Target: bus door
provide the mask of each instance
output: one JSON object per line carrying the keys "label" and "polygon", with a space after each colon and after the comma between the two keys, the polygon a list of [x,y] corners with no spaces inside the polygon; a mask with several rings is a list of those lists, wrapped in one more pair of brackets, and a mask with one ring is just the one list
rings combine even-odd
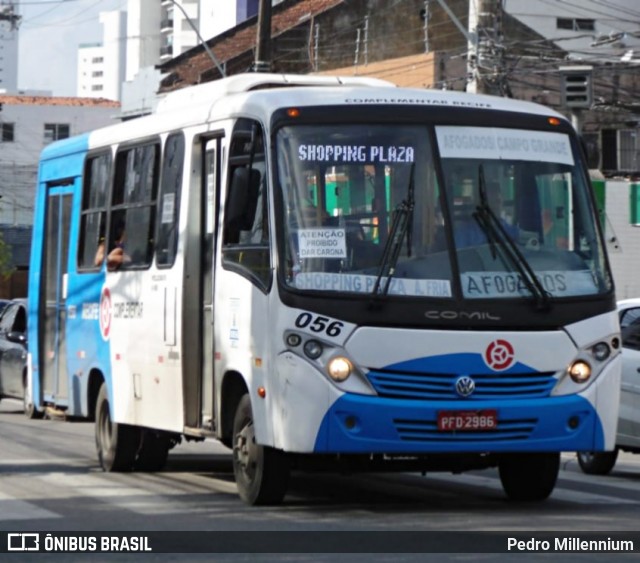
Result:
{"label": "bus door", "polygon": [[43,345],[39,347],[43,352],[40,357],[41,387],[44,399],[58,405],[68,405],[68,379],[66,349],[66,327],[67,315],[66,310],[67,276],[71,214],[73,195],[73,180],[69,180],[64,184],[58,183],[49,185],[47,194],[42,279],[42,286],[44,309],[40,309],[40,326],[45,327],[40,333]]}
{"label": "bus door", "polygon": [[201,333],[202,340],[201,349],[201,379],[203,388],[202,399],[202,416],[204,422],[213,421],[215,411],[214,386],[214,286],[215,245],[217,227],[219,192],[220,148],[221,138],[207,141],[204,159],[203,189],[202,200],[203,207],[202,254],[201,285],[203,290],[202,298]]}
{"label": "bus door", "polygon": [[213,302],[214,280],[213,272],[217,221],[217,206],[220,181],[219,177],[221,146],[221,136],[214,138],[209,137],[203,141],[199,155],[201,174],[200,190],[191,195],[189,199],[183,290],[183,380],[185,426],[192,428],[215,429],[214,412],[214,360]]}

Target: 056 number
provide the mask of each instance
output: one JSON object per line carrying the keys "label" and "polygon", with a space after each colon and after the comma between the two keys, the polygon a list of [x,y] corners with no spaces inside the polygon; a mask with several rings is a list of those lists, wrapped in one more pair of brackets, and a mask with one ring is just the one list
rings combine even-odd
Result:
{"label": "056 number", "polygon": [[308,328],[312,331],[318,333],[324,333],[328,336],[333,337],[337,337],[341,333],[344,323],[337,321],[333,321],[327,317],[319,316],[315,316],[310,313],[302,313],[296,318],[295,325],[298,328]]}

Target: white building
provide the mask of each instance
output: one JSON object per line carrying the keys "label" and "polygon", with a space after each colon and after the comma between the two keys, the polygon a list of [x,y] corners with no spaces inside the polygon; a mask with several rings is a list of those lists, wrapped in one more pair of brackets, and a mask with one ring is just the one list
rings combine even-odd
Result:
{"label": "white building", "polygon": [[197,45],[199,28],[200,0],[180,0],[180,8],[171,0],[161,0],[161,20],[160,31],[161,35],[160,48],[160,61],[167,60],[179,55]]}
{"label": "white building", "polygon": [[77,75],[77,93],[78,97],[103,98],[120,101],[122,84],[126,75],[127,31],[127,13],[123,11],[100,12],[100,22],[103,28],[103,41],[99,43],[80,46],[78,52]]}
{"label": "white building", "polygon": [[38,159],[43,148],[52,141],[83,133],[96,128],[112,124],[119,111],[119,104],[111,101],[60,97],[0,95],[0,184],[0,225],[32,225]]}
{"label": "white building", "polygon": [[[200,34],[207,39],[214,37],[250,18],[258,14],[259,0],[229,0],[224,2],[201,2],[200,10],[201,14],[200,23]],[[275,4],[279,2],[272,2]]]}
{"label": "white building", "polygon": [[[198,34],[205,40],[220,34],[247,19],[257,15],[260,0],[127,0],[127,31],[126,82],[123,86],[121,99],[123,103],[122,110],[123,118],[151,112],[154,108],[157,100],[153,99],[161,77],[157,71],[152,71],[155,65],[175,57],[197,45],[200,41]],[[274,0],[274,5],[282,0]]]}

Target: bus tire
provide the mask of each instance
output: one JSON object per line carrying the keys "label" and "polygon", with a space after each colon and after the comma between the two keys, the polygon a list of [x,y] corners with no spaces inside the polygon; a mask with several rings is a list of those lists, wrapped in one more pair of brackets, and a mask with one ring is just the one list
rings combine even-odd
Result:
{"label": "bus tire", "polygon": [[273,448],[256,444],[254,428],[254,423],[249,395],[245,394],[240,400],[234,417],[233,428],[233,468],[239,495],[248,505],[270,505],[279,504],[285,495],[288,484],[290,471],[289,461],[286,454]]}
{"label": "bus tire", "polygon": [[578,462],[583,472],[587,474],[596,475],[606,475],[612,470],[616,462],[618,455],[618,448],[610,452],[595,452],[581,451],[577,453]]}
{"label": "bus tire", "polygon": [[127,425],[113,422],[111,418],[106,384],[103,383],[97,396],[95,415],[95,435],[98,458],[100,465],[105,472],[127,472],[132,470],[136,454],[140,444],[140,429],[134,426]]}
{"label": "bus tire", "polygon": [[506,456],[499,461],[499,475],[504,490],[509,500],[518,501],[542,501],[549,497],[555,487],[560,467],[560,453],[531,453],[529,454],[517,454]]}
{"label": "bus tire", "polygon": [[163,433],[151,430],[143,430],[139,449],[134,462],[134,470],[145,472],[156,472],[162,470],[166,463],[171,442],[168,436]]}

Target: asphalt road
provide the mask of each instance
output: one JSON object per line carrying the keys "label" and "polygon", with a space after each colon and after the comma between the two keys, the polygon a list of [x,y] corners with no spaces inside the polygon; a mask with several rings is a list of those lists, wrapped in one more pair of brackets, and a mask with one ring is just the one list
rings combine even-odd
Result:
{"label": "asphalt road", "polygon": [[[387,532],[419,532],[437,549],[453,550],[458,546],[463,553],[430,554],[362,553],[284,553],[148,554],[136,554],[79,556],[78,561],[227,561],[398,561],[399,556],[405,561],[480,561],[511,560],[513,554],[469,553],[475,532],[493,532],[506,538],[511,535],[528,537],[535,532],[599,533],[636,532],[640,518],[640,457],[623,453],[610,476],[601,477],[582,475],[574,455],[564,454],[560,480],[551,498],[541,504],[507,502],[495,470],[455,475],[436,473],[423,476],[416,474],[294,474],[288,494],[282,506],[263,508],[245,506],[236,495],[229,450],[215,442],[183,443],[172,450],[165,471],[153,474],[102,473],[96,461],[92,423],[25,419],[18,401],[0,401],[0,531],[53,533],[73,531],[78,534],[109,532],[215,532],[208,538],[214,542],[240,541],[239,545],[273,541],[287,552],[286,541],[304,539],[307,551],[354,550],[354,542],[363,542],[362,552],[390,540],[388,551],[394,551],[401,536]],[[530,560],[553,559],[601,561],[607,555],[586,553],[566,554],[530,554],[519,554],[519,559]],[[23,557],[46,561],[70,561],[70,555],[38,554]],[[18,560],[14,554],[0,554],[0,561]],[[617,559],[637,558],[637,554],[615,555]],[[446,531],[458,531],[452,538]]]}

